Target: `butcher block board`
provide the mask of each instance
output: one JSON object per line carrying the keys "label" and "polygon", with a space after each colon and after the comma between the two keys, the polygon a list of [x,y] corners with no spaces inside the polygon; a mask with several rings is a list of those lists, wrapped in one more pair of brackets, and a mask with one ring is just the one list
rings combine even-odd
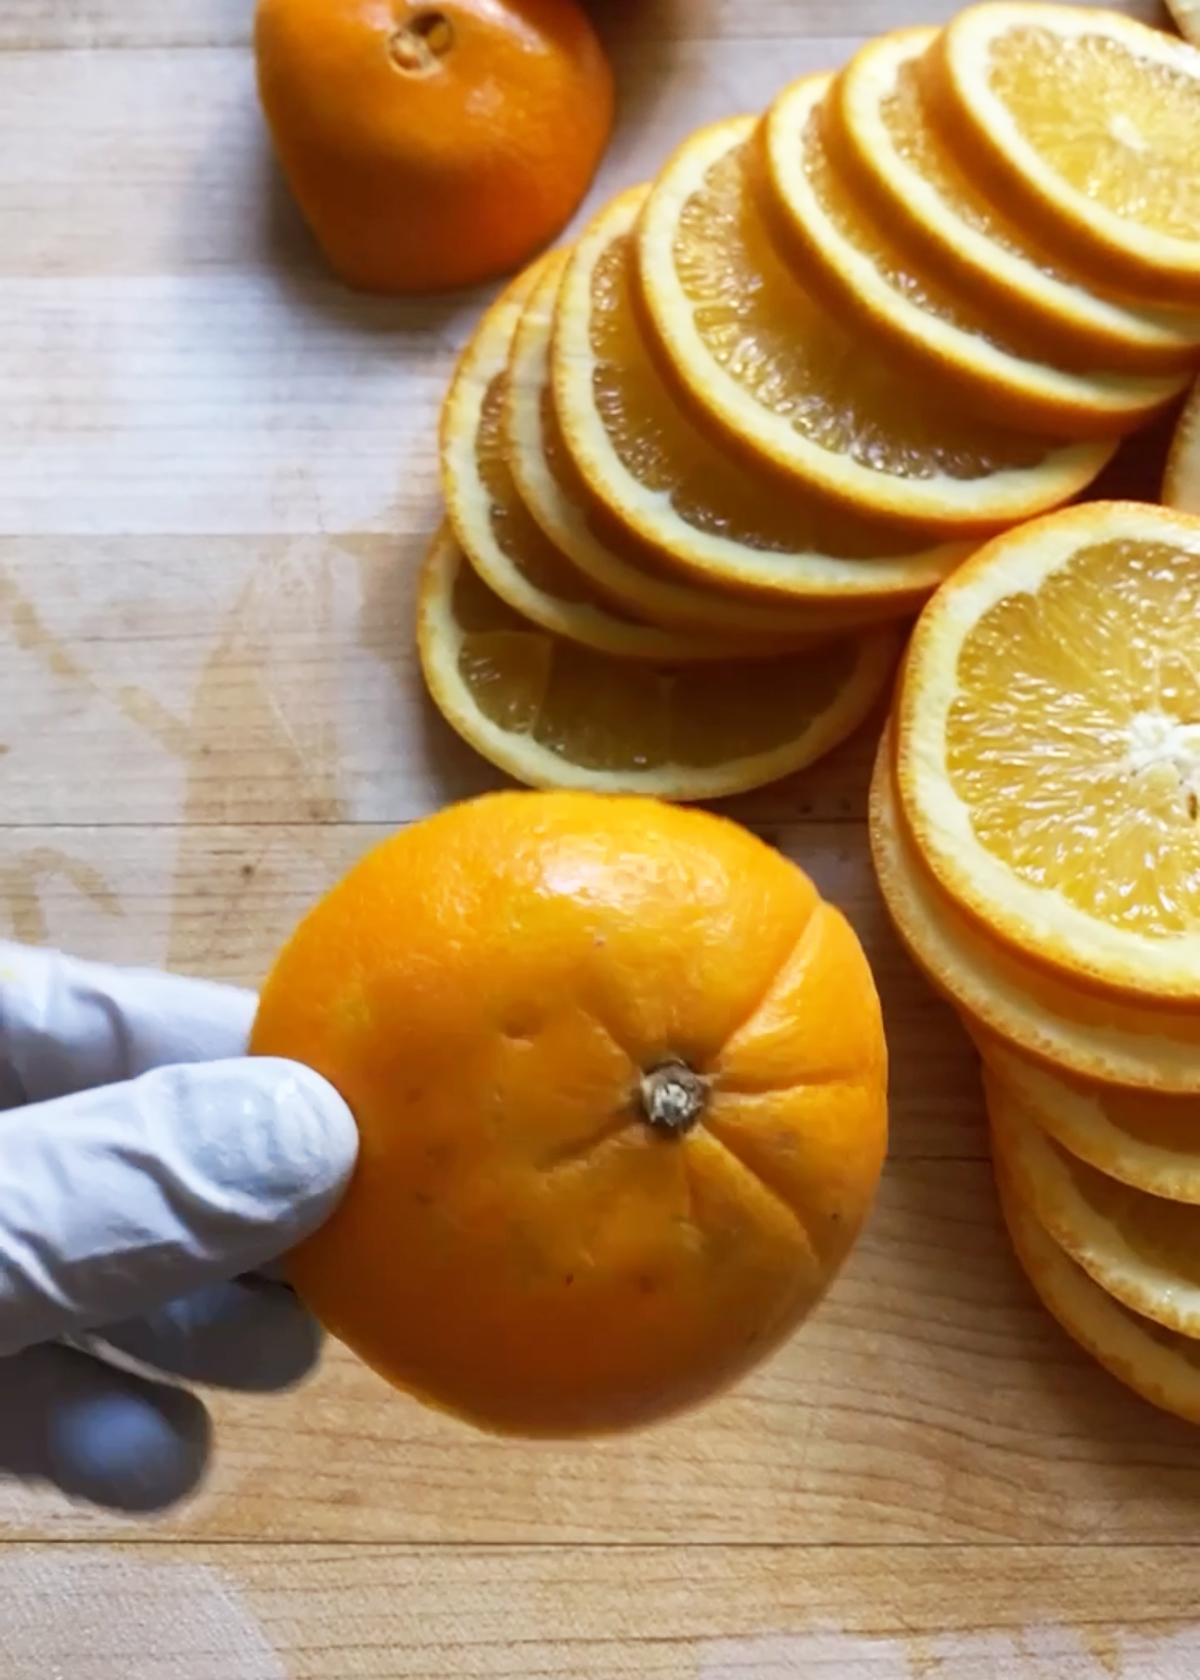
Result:
{"label": "butcher block board", "polygon": [[[194,1499],[152,1522],[116,1518],[0,1472],[0,1678],[10,1680],[926,1680],[1194,1680],[1200,1669],[1200,1433],[1149,1410],[1079,1354],[1040,1308],[1009,1255],[993,1193],[975,1063],[959,1027],[911,970],[888,930],[872,878],[863,823],[870,730],[815,772],[732,807],[808,868],[864,936],[883,992],[894,1065],[893,1148],[877,1212],[849,1268],[814,1321],[767,1367],[696,1417],[613,1443],[559,1447],[487,1440],[400,1397],[335,1348],[312,1380],[283,1397],[211,1397],[217,1444],[211,1474]],[[253,92],[249,0],[0,0],[0,895],[5,933],[99,958],[147,963],[253,984],[299,912],[376,838],[498,780],[445,730],[422,697],[412,640],[414,567],[437,517],[434,445],[437,402],[483,295],[424,305],[359,300],[330,281],[273,170]],[[596,195],[646,176],[693,125],[763,104],[792,75],[838,65],[866,33],[947,16],[947,0],[594,0],[619,64],[623,116]]]}

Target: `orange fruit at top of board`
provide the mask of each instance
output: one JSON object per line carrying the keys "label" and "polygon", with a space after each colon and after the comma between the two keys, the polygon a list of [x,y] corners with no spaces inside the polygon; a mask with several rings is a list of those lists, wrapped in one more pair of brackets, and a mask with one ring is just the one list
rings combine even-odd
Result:
{"label": "orange fruit at top of board", "polygon": [[350,286],[375,293],[410,294],[466,287],[512,271],[556,237],[584,197],[611,133],[614,105],[612,72],[591,23],[575,0],[323,0],[258,0],[255,47],[260,98],[283,172],[306,220],[334,270]]}
{"label": "orange fruit at top of board", "polygon": [[357,1172],[333,1217],[289,1257],[290,1280],[323,1324],[394,1385],[489,1430],[543,1437],[609,1432],[671,1414],[725,1387],[780,1343],[818,1301],[851,1248],[871,1204],[886,1148],[886,1050],[872,974],[854,933],[796,865],[729,820],[641,798],[571,793],[498,793],[456,806],[402,831],[365,856],[301,923],[266,981],[251,1039],[252,1053],[287,1056],[317,1068],[346,1098],[361,1132]]}

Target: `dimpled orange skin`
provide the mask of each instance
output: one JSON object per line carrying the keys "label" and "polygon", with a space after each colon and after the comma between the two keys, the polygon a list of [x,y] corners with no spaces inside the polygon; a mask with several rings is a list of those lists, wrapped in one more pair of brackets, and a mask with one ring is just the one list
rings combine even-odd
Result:
{"label": "dimpled orange skin", "polygon": [[412,294],[469,286],[512,271],[553,239],[570,219],[590,184],[612,129],[614,97],[611,71],[589,20],[574,0],[446,0],[418,6],[402,0],[259,0],[255,44],[260,99],[288,185],[332,267],[352,288],[379,293]]}
{"label": "dimpled orange skin", "polygon": [[[398,1387],[493,1432],[553,1437],[614,1431],[675,1413],[726,1387],[778,1344],[816,1304],[852,1246],[873,1198],[886,1149],[886,1050],[872,974],[853,932],[799,869],[744,830],[718,817],[635,797],[510,792],[459,805],[404,831],[365,857],[301,924],[265,983],[251,1050],[306,1061],[344,1093],[361,1131],[361,1158],[346,1197],[329,1222],[290,1257],[290,1279],[325,1326]],[[681,1094],[701,1111],[678,1130],[667,1129]]]}

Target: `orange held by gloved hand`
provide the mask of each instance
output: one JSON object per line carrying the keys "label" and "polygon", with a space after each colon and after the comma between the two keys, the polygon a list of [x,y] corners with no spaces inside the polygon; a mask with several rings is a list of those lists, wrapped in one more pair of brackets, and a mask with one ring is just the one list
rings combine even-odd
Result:
{"label": "orange held by gloved hand", "polygon": [[872,974],[852,929],[793,863],[729,820],[640,798],[573,793],[502,793],[457,806],[403,831],[367,855],[300,924],[265,983],[251,1050],[306,1061],[342,1093],[360,1128],[359,1166],[333,1218],[289,1256],[289,1278],[324,1325],[397,1386],[489,1430],[545,1437],[608,1432],[674,1413],[729,1385],[783,1341],[820,1299],[853,1245],[872,1201],[886,1149],[886,1050]]}
{"label": "orange held by gloved hand", "polygon": [[258,0],[255,42],[260,97],[282,169],[303,214],[335,272],[352,287],[376,293],[411,294],[465,287],[505,274],[528,260],[563,229],[586,192],[612,130],[614,96],[611,71],[591,24],[574,0],[446,0],[414,5],[402,0]]}

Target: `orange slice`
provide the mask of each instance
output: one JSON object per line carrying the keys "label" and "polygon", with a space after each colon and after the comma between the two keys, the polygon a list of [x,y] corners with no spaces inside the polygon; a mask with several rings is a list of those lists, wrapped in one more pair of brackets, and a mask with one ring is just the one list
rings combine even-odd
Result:
{"label": "orange slice", "polygon": [[1100,1287],[1049,1236],[1002,1169],[996,1173],[1001,1204],[1015,1254],[1041,1301],[1069,1336],[1115,1378],[1155,1406],[1191,1422],[1200,1422],[1200,1342],[1181,1336],[1127,1309]]}
{"label": "orange slice", "polygon": [[760,201],[782,255],[831,315],[910,369],[917,381],[930,379],[974,413],[1001,419],[1009,424],[1062,437],[1113,436],[1127,432],[1170,401],[1187,384],[1187,372],[1149,377],[1125,373],[1077,372],[1056,364],[1030,340],[1008,330],[994,316],[961,300],[955,290],[913,261],[877,222],[829,153],[823,107],[832,77],[815,75],[792,85],[776,99],[760,125],[756,139]]}
{"label": "orange slice", "polygon": [[885,628],[784,658],[687,666],[632,663],[579,647],[536,628],[507,608],[465,561],[447,527],[436,538],[424,564],[418,609],[418,645],[422,668],[432,698],[451,726],[485,758],[520,781],[541,788],[581,788],[611,792],[634,791],[674,800],[716,799],[773,781],[807,766],[838,744],[861,724],[890,680],[899,643],[895,632]]}
{"label": "orange slice", "polygon": [[979,1033],[975,1040],[992,1075],[1040,1127],[1070,1154],[1111,1178],[1154,1197],[1200,1205],[1200,1102],[1193,1098],[1160,1096],[1144,1091],[1128,1091],[1071,1080],[1035,1063],[989,1035]]}
{"label": "orange slice", "polygon": [[[665,572],[658,559],[614,526],[601,524],[563,440],[550,387],[551,326],[565,258],[557,255],[544,269],[522,315],[511,351],[504,422],[507,461],[522,498],[545,534],[604,597],[650,621],[706,636],[741,636],[777,646],[786,638],[794,644],[839,629],[838,610],[788,597],[776,602],[718,591],[708,577]],[[868,616],[875,602],[867,598],[860,613],[856,601],[841,617]],[[899,607],[917,604],[904,597]]]}
{"label": "orange slice", "polygon": [[503,453],[501,418],[507,381],[508,355],[524,303],[537,279],[535,269],[516,280],[486,313],[460,360],[443,407],[440,439],[442,487],[450,522],[467,558],[483,580],[509,607],[543,629],[614,657],[685,661],[728,657],[739,649],[714,629],[703,638],[655,627],[617,615],[546,537],[523,503]]}
{"label": "orange slice", "polygon": [[835,160],[890,235],[954,287],[956,292],[1052,347],[1073,366],[1122,368],[1137,372],[1167,371],[1191,365],[1200,351],[1200,315],[1126,305],[1086,288],[1075,275],[1054,263],[975,183],[932,125],[922,90],[921,60],[939,32],[929,27],[885,34],[860,50],[836,79],[827,101],[828,140]]}
{"label": "orange slice", "polygon": [[1159,1018],[1152,1011],[1097,1003],[1046,977],[987,940],[938,890],[906,833],[894,787],[890,726],[878,754],[870,795],[870,839],[875,871],[887,910],[906,949],[933,986],[963,1014],[973,1034],[982,1029],[1037,1061],[1086,1080],[1172,1095],[1200,1096],[1200,1024],[1174,1014]]}
{"label": "orange slice", "polygon": [[1177,422],[1166,463],[1161,499],[1166,506],[1191,514],[1200,514],[1200,383],[1196,384]]}
{"label": "orange slice", "polygon": [[861,352],[860,348],[794,279],[774,250],[752,198],[750,144],[755,119],[744,117],[701,131],[676,152],[650,192],[639,222],[637,245],[639,289],[661,356],[690,412],[728,449],[841,500],[861,515],[911,520],[961,535],[995,528],[1062,502],[1086,486],[1111,456],[1113,445],[1095,442],[1064,445],[974,419],[929,398],[910,377]]}
{"label": "orange slice", "polygon": [[1117,1182],[1073,1157],[1044,1132],[1003,1084],[984,1074],[994,1154],[1019,1197],[1050,1237],[1101,1287],[1129,1309],[1184,1336],[1200,1337],[1200,1208],[1156,1197]]}
{"label": "orange slice", "polygon": [[543,461],[556,462],[563,449],[586,488],[575,497],[592,497],[631,538],[696,585],[765,599],[779,629],[797,612],[800,623],[913,612],[971,550],[965,542],[936,545],[901,528],[872,523],[742,467],[697,430],[675,401],[655,367],[634,307],[632,231],[647,190],[639,187],[620,196],[585,229],[557,292],[546,275],[526,306],[514,350],[508,419],[514,471],[530,506],[561,545],[593,578],[599,575],[572,545],[568,510],[554,524],[549,495],[539,495]]}
{"label": "orange slice", "polygon": [[996,0],[961,11],[930,48],[927,88],[938,125],[986,192],[1008,206],[1058,258],[1095,276],[1099,285],[1162,303],[1200,304],[1200,179],[1195,166],[1196,135],[1200,130],[1200,53],[1177,39],[1114,11],[1014,0]]}
{"label": "orange slice", "polygon": [[1130,1001],[1200,1009],[1200,663],[1196,656],[1200,608],[1200,519],[1143,504],[1096,502],[1057,513],[994,539],[952,577],[927,607],[911,641],[898,708],[897,773],[904,814],[927,865],[946,894],[1014,952],[1076,985]]}

